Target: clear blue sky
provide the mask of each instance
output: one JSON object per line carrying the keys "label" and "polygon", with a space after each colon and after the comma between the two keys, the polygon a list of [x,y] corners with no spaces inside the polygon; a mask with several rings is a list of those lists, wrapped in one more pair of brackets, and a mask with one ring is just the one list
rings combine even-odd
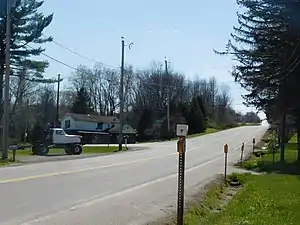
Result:
{"label": "clear blue sky", "polygon": [[[213,49],[224,50],[233,27],[237,22],[236,13],[238,9],[235,0],[188,0],[184,1],[174,0],[121,0],[117,1],[91,0],[84,1],[76,0],[46,0],[41,10],[47,14],[54,12],[54,19],[51,25],[45,30],[44,34],[53,36],[56,41],[88,57],[115,67],[120,65],[120,39],[122,35],[130,42],[134,42],[132,50],[126,52],[126,63],[131,64],[136,68],[145,68],[153,61],[163,61],[166,55],[175,70],[182,72],[188,77],[193,78],[197,73],[200,78],[216,77],[219,82],[224,82],[231,87],[230,91],[233,99],[233,107],[243,112],[250,110],[241,104],[243,99],[239,96],[244,92],[239,86],[235,84],[229,72],[233,64],[230,58],[213,54]],[[79,57],[50,42],[46,47],[47,54],[75,67],[82,64],[92,67],[94,63]],[[61,73],[65,79],[71,76],[72,70],[49,59],[51,65],[46,74],[48,78]]]}

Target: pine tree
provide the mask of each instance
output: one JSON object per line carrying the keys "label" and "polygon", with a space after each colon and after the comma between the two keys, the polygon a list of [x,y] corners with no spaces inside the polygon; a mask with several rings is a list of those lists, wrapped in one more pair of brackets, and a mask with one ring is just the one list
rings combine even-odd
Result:
{"label": "pine tree", "polygon": [[189,108],[187,119],[189,127],[190,127],[189,130],[190,133],[201,133],[205,131],[206,129],[206,122],[205,113],[202,100],[200,96],[193,98]]}
{"label": "pine tree", "polygon": [[[266,110],[270,109],[270,105],[276,106],[281,115],[280,123],[281,125],[281,140],[284,140],[285,133],[286,115],[289,109],[300,106],[298,99],[293,98],[293,91],[299,88],[299,76],[297,76],[299,69],[300,42],[299,21],[300,4],[299,0],[282,1],[280,0],[238,0],[237,3],[244,8],[243,13],[238,14],[238,20],[239,26],[234,28],[235,32],[231,35],[232,37],[228,45],[226,54],[233,54],[238,63],[234,69],[233,75],[236,81],[240,83],[250,93],[244,96],[247,103],[261,109]],[[281,143],[281,161],[284,162],[284,143]],[[268,117],[272,115],[269,110]]]}
{"label": "pine tree", "polygon": [[84,87],[82,87],[77,91],[77,95],[73,103],[71,110],[71,112],[81,114],[88,114],[93,112],[93,110],[90,97]]}
{"label": "pine tree", "polygon": [[[23,77],[25,73],[23,79],[42,82],[44,81],[49,82],[49,80],[43,78],[43,74],[48,66],[50,64],[46,61],[31,59],[32,56],[39,56],[46,50],[39,46],[44,43],[52,41],[52,37],[44,37],[43,32],[45,28],[49,26],[53,18],[53,14],[45,16],[37,10],[43,5],[44,1],[32,0],[16,0],[16,7],[12,9],[11,18],[11,73],[15,76]],[[5,15],[1,15],[0,20],[0,104],[2,104],[3,96],[3,85],[5,65],[5,48],[6,26],[6,19]],[[2,106],[0,109],[0,118],[2,114]]]}

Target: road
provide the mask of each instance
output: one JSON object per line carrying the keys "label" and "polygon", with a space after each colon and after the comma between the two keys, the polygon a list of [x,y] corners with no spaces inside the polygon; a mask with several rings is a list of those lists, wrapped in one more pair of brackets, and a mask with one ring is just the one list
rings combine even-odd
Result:
{"label": "road", "polygon": [[[13,225],[32,225],[43,224],[47,225],[88,224],[102,225],[118,224],[122,225],[131,224],[142,224],[165,215],[176,206],[177,186],[177,162],[176,141],[142,144],[136,145],[146,150],[130,151],[113,155],[64,161],[49,162],[4,168],[0,168],[0,224]],[[186,167],[186,194],[193,191],[216,175],[223,172],[223,154],[222,147],[226,142],[229,146],[229,162],[232,163],[239,159],[240,153],[239,148],[242,142],[246,142],[249,148],[254,135],[258,140],[268,128],[261,126],[252,127],[241,127],[187,140]]]}

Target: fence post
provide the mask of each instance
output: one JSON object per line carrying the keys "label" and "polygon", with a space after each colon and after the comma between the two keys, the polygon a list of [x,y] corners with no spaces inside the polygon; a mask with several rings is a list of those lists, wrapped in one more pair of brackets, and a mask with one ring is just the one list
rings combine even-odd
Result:
{"label": "fence post", "polygon": [[244,143],[242,143],[241,150],[241,154],[240,163],[244,162],[243,161],[243,157],[244,147]]}
{"label": "fence post", "polygon": [[224,180],[226,183],[227,175],[227,168],[228,154],[228,144],[225,144],[223,148],[224,150],[225,157],[225,161],[224,176]]}
{"label": "fence post", "polygon": [[255,137],[254,136],[252,142],[253,146],[252,144],[253,151],[253,155],[254,154],[255,148]]}

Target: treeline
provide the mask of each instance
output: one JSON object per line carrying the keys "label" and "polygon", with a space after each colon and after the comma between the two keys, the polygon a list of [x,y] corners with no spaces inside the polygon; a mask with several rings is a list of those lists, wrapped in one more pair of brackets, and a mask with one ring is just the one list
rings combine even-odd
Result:
{"label": "treeline", "polygon": [[[160,139],[173,137],[175,133],[176,124],[181,123],[188,123],[190,134],[203,132],[207,127],[211,127],[221,129],[234,127],[241,123],[259,123],[260,119],[255,113],[243,115],[234,111],[231,105],[231,98],[229,92],[229,87],[225,85],[219,85],[214,77],[207,79],[196,78],[193,80],[188,80],[184,75],[176,72],[169,68],[167,72],[163,70],[160,63],[154,63],[148,68],[143,70],[135,71],[132,66],[125,68],[124,87],[124,106],[125,122],[137,129],[139,136],[139,140]],[[97,113],[103,115],[118,115],[120,102],[118,96],[120,87],[119,84],[120,75],[118,70],[111,70],[96,64],[93,69],[81,66],[74,72],[70,81],[71,86],[64,93],[61,100],[60,109],[62,114],[68,111],[79,113]],[[167,115],[168,105],[170,114],[169,119],[169,129]],[[74,101],[66,100],[65,99],[74,99]],[[77,90],[76,95],[74,90]]]}
{"label": "treeline", "polygon": [[[187,80],[183,74],[176,73],[170,67],[167,73],[160,68],[159,64],[155,64],[147,69],[136,71],[131,67],[126,68],[124,87],[124,118],[126,123],[137,129],[139,141],[154,139],[166,139],[175,136],[176,123],[188,123],[190,134],[204,132],[207,127],[219,129],[231,128],[244,123],[260,123],[260,119],[256,113],[250,112],[244,115],[235,111],[231,105],[231,99],[228,86],[218,84],[216,78]],[[68,112],[83,114],[95,114],[113,116],[119,116],[119,87],[120,74],[118,70],[113,70],[97,65],[92,69],[81,66],[72,74],[67,87],[60,92],[59,111],[61,119]],[[24,138],[23,133],[27,128],[27,141],[39,139],[43,129],[48,123],[55,124],[56,112],[56,99],[57,93],[55,84],[30,85],[28,81],[25,94],[32,93],[27,106],[12,115],[12,123],[11,132],[12,138]],[[168,130],[167,109],[169,103],[169,120],[170,125]]]}
{"label": "treeline", "polygon": [[[278,131],[278,140],[280,144],[281,152],[281,162],[284,162],[284,146],[291,132],[296,129],[298,134],[298,143],[300,143],[299,137],[300,133],[300,100],[298,96],[300,81],[299,73],[300,53],[300,22],[299,18],[300,8],[300,0],[294,0],[284,1],[280,0],[238,0],[238,5],[242,7],[242,13],[238,13],[238,21],[239,25],[235,27],[228,44],[226,52],[218,52],[222,54],[233,55],[237,63],[233,71],[233,75],[236,81],[250,93],[244,96],[247,103],[264,111],[271,126]],[[300,146],[299,144],[298,160],[300,161]]]}

